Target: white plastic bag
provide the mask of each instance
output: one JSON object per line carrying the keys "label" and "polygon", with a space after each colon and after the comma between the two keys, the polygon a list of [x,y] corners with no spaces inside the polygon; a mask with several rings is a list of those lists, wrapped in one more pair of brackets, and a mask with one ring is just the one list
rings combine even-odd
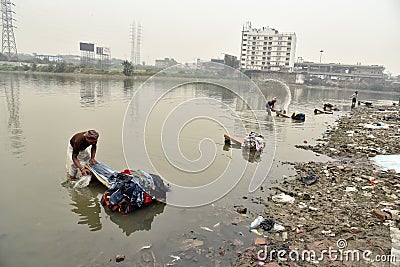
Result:
{"label": "white plastic bag", "polygon": [[85,175],[87,176],[83,176],[75,183],[74,188],[74,189],[77,188],[83,188],[88,186],[91,180],[91,175]]}

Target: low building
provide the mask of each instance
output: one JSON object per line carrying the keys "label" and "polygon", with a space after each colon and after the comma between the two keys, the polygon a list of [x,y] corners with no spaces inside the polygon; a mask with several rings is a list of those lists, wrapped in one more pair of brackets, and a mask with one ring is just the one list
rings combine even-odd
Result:
{"label": "low building", "polygon": [[224,57],[224,64],[229,66],[233,68],[238,68],[240,65],[240,63],[236,56],[227,54],[225,54]]}
{"label": "low building", "polygon": [[352,81],[357,82],[361,81],[370,82],[384,82],[384,76],[383,72],[385,68],[383,66],[373,65],[353,65],[330,63],[299,62],[294,64],[294,72],[299,73],[303,73],[312,76],[318,77],[321,79],[329,81]]}
{"label": "low building", "polygon": [[52,63],[64,62],[64,60],[62,56],[58,55],[55,56],[51,55],[39,55],[34,53],[34,55],[35,59],[42,60],[40,61]]}
{"label": "low building", "polygon": [[226,64],[224,62],[224,59],[211,59],[211,62],[222,64]]}
{"label": "low building", "polygon": [[227,54],[224,54],[224,59],[211,59],[211,62],[213,62],[226,65],[231,67],[234,68],[238,68],[240,64],[240,63],[236,56],[231,55]]}
{"label": "low building", "polygon": [[173,66],[177,64],[177,61],[172,58],[165,58],[161,60],[155,60],[155,67],[158,68],[165,68]]}

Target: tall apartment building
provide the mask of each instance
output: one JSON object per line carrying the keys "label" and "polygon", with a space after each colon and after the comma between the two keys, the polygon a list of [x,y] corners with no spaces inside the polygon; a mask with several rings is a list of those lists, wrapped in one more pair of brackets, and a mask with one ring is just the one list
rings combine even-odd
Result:
{"label": "tall apartment building", "polygon": [[292,72],[294,68],[296,41],[296,33],[280,33],[276,30],[268,27],[264,27],[260,29],[252,28],[250,22],[248,22],[243,26],[242,35],[240,64],[240,68],[244,70],[255,70],[278,71]]}

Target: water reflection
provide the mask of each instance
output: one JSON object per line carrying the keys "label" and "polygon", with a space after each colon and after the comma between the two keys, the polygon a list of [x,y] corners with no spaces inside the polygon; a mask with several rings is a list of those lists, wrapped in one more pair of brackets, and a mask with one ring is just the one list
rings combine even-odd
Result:
{"label": "water reflection", "polygon": [[[28,74],[24,74],[24,82],[34,85],[35,91],[40,94],[44,96],[45,95],[58,95],[62,92],[63,93],[73,90],[77,83],[76,79],[74,77],[64,76],[55,76],[43,73],[40,74],[30,73]],[[58,90],[54,90],[55,87]]]}
{"label": "water reflection", "polygon": [[89,187],[83,188],[73,188],[74,184],[69,180],[68,180],[61,185],[65,187],[70,195],[72,203],[71,201],[70,205],[74,208],[71,209],[72,212],[77,214],[79,218],[78,224],[88,225],[90,231],[97,231],[102,229],[102,225],[100,219],[101,206],[100,201],[100,196],[104,191],[104,187],[96,186]]}
{"label": "water reflection", "polygon": [[82,107],[93,107],[97,105],[100,105],[110,100],[111,94],[111,82],[108,80],[81,80],[80,98],[80,103]]}
{"label": "water reflection", "polygon": [[95,182],[91,182],[88,188],[74,188],[74,183],[67,179],[62,185],[68,192],[71,198],[71,202],[70,204],[72,207],[71,211],[79,216],[78,224],[88,225],[90,231],[97,231],[102,229],[101,216],[101,208],[110,216],[108,218],[120,228],[124,234],[129,235],[137,231],[148,231],[151,229],[151,225],[155,217],[163,212],[165,207],[165,203],[153,203],[148,206],[135,211],[134,213],[128,215],[124,215],[117,212],[113,212],[107,208],[105,208],[100,204],[100,200],[105,190],[105,187]]}
{"label": "water reflection", "polygon": [[228,151],[232,148],[240,149],[242,154],[243,159],[251,163],[260,162],[261,162],[262,158],[261,158],[263,151],[252,150],[246,149],[241,148],[240,146],[230,145],[225,144],[223,147],[224,152],[225,151]]}
{"label": "water reflection", "polygon": [[159,214],[163,213],[164,209],[166,205],[165,203],[153,203],[148,206],[137,210],[131,214],[125,215],[115,212],[110,211],[109,209],[105,209],[106,213],[110,216],[110,220],[118,226],[126,236],[128,236],[133,233],[137,231],[147,231],[151,230],[151,225],[155,217]]}
{"label": "water reflection", "polygon": [[262,152],[263,151],[251,150],[242,149],[242,157],[246,160],[251,163],[257,162],[261,162],[261,158]]}
{"label": "water reflection", "polygon": [[4,85],[6,101],[9,114],[8,124],[8,128],[10,135],[11,144],[12,152],[16,157],[20,157],[23,152],[24,152],[25,148],[25,137],[23,136],[23,132],[20,121],[20,87],[18,79],[13,80],[13,76],[10,76],[10,79],[5,81]]}
{"label": "water reflection", "polygon": [[131,79],[124,79],[123,81],[123,85],[124,91],[128,91],[133,90],[134,81]]}
{"label": "water reflection", "polygon": [[129,79],[124,79],[123,82],[123,91],[125,98],[128,98],[129,100],[133,97],[133,93],[134,93],[137,86],[134,86],[139,84],[140,83],[133,81],[135,80]]}

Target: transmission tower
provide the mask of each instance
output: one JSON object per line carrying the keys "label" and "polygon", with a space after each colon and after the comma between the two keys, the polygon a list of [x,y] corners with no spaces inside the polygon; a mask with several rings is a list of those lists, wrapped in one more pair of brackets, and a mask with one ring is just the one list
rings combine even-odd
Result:
{"label": "transmission tower", "polygon": [[131,61],[133,65],[140,65],[141,63],[141,59],[140,61],[141,55],[140,51],[141,45],[142,31],[142,27],[139,21],[137,25],[136,26],[135,21],[134,21],[131,26],[130,32],[131,38]]}
{"label": "transmission tower", "polygon": [[18,61],[18,55],[17,50],[14,33],[14,30],[12,14],[14,13],[11,8],[11,6],[16,6],[9,0],[1,0],[2,27],[2,54],[7,57],[7,61]]}
{"label": "transmission tower", "polygon": [[135,52],[136,46],[135,48],[136,32],[136,28],[135,21],[133,21],[133,25],[132,23],[130,31],[131,39],[131,60],[132,64],[135,64]]}
{"label": "transmission tower", "polygon": [[141,63],[141,57],[140,50],[141,46],[142,28],[140,22],[139,22],[137,26],[136,35],[136,56],[135,54],[136,65],[140,65]]}

